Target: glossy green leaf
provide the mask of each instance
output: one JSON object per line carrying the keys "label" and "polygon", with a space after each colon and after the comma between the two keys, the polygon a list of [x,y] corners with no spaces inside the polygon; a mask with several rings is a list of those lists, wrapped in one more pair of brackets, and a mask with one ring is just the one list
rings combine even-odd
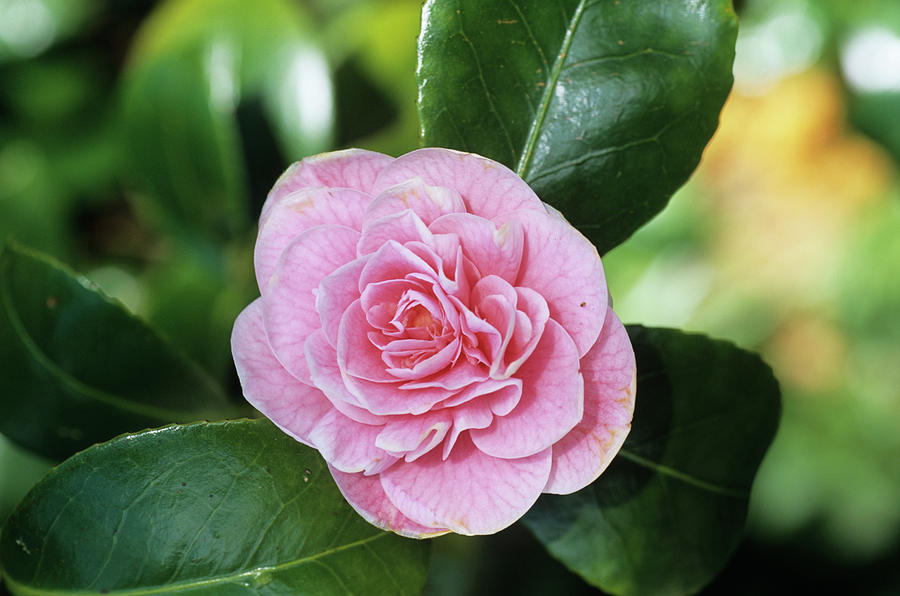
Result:
{"label": "glossy green leaf", "polygon": [[175,426],[121,437],[78,454],[60,465],[25,498],[4,527],[0,545],[8,586],[15,595],[180,594],[228,596],[241,595],[417,594],[425,582],[428,544],[378,530],[354,512],[339,493],[324,462],[315,451],[291,439],[265,419]]}
{"label": "glossy green leaf", "polygon": [[424,7],[419,47],[419,110],[424,143],[475,152],[502,162],[517,171],[543,199],[557,207],[604,252],[620,243],[664,206],[673,192],[690,176],[718,122],[718,114],[731,87],[737,21],[730,0],[587,0],[482,2],[478,0],[429,0]]}
{"label": "glossy green leaf", "polygon": [[[222,239],[246,232],[257,212],[250,199],[261,201],[267,189],[289,161],[329,148],[333,116],[331,81],[326,62],[312,39],[312,28],[299,5],[285,0],[167,0],[141,25],[123,81],[123,113],[129,177],[145,194],[144,208],[172,230]],[[256,159],[261,153],[274,155],[260,166]],[[257,177],[265,179],[265,187],[258,190]]]}
{"label": "glossy green leaf", "polygon": [[235,413],[220,388],[202,371],[186,359],[144,323],[96,289],[90,282],[43,254],[9,243],[0,257],[0,409],[0,432],[19,444],[53,459],[63,458],[98,441],[106,440],[120,433],[174,422],[226,417]]}
{"label": "glossy green leaf", "polygon": [[736,547],[742,535],[752,481],[777,428],[780,411],[779,387],[768,366],[757,357],[728,343],[673,330],[629,327],[638,367],[636,410],[630,435],[618,456],[600,478],[584,490],[566,496],[544,495],[524,521],[555,557],[595,586],[614,594],[681,594],[697,592],[717,574]]}

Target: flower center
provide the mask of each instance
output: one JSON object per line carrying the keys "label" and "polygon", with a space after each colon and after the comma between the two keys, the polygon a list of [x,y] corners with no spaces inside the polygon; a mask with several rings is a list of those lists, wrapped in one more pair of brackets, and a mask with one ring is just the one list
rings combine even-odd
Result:
{"label": "flower center", "polygon": [[404,325],[408,327],[428,329],[430,331],[435,331],[439,324],[427,309],[420,305],[416,305],[406,311],[404,318]]}

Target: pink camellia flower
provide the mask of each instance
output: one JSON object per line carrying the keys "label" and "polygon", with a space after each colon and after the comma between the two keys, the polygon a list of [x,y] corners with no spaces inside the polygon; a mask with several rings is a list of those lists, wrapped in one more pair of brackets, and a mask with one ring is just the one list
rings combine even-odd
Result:
{"label": "pink camellia flower", "polygon": [[429,147],[395,158],[357,149],[313,156],[291,166],[272,189],[262,210],[254,265],[261,294],[236,320],[232,338],[233,355],[246,399],[289,435],[321,452],[346,500],[370,523],[406,536],[423,537],[444,533],[485,534],[497,532],[520,518],[543,492],[563,494],[579,490],[597,478],[620,448],[629,430],[634,405],[635,361],[629,338],[610,306],[601,262],[596,249],[557,212],[540,201],[524,181],[503,165],[476,155]]}

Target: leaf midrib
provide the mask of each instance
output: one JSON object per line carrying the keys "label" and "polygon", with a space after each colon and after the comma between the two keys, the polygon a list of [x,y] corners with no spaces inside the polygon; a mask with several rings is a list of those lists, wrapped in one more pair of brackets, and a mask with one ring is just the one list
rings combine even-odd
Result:
{"label": "leaf midrib", "polygon": [[312,555],[279,564],[259,567],[233,574],[212,578],[173,583],[162,586],[119,590],[94,591],[80,590],[52,590],[34,588],[26,584],[19,583],[4,572],[3,578],[12,592],[20,596],[92,596],[109,595],[132,596],[148,596],[158,594],[175,593],[179,591],[200,588],[210,587],[226,583],[233,583],[251,579],[262,574],[277,573],[303,565],[352,548],[361,547],[389,535],[389,532],[378,532],[372,536],[339,546],[333,547]]}
{"label": "leaf midrib", "polygon": [[541,130],[548,113],[551,102],[576,31],[580,23],[586,4],[587,0],[580,0],[569,22],[564,39],[555,59],[541,98],[536,115],[532,123],[518,163],[515,169],[516,174],[524,179],[531,162]]}
{"label": "leaf midrib", "polygon": [[747,491],[739,490],[720,486],[716,484],[699,479],[686,473],[670,467],[663,464],[637,455],[625,449],[620,449],[618,455],[635,464],[652,470],[658,473],[680,481],[693,486],[713,493],[732,498],[743,499],[748,499],[749,495]]}

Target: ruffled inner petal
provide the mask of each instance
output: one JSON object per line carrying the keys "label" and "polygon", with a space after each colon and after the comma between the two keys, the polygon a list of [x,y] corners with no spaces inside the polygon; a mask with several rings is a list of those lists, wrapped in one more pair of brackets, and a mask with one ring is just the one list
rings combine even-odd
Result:
{"label": "ruffled inner petal", "polygon": [[495,457],[508,458],[524,457],[548,448],[568,433],[582,419],[584,398],[583,380],[579,370],[579,360],[576,346],[560,325],[551,319],[548,323],[539,343],[533,354],[522,366],[516,375],[522,382],[522,400],[505,416],[497,417],[491,427],[471,431],[472,440],[479,449]]}
{"label": "ruffled inner petal", "polygon": [[357,247],[359,256],[375,252],[389,240],[403,244],[415,241],[433,245],[433,236],[423,221],[412,211],[408,209],[381,217],[373,221],[367,220],[363,227],[363,232]]}
{"label": "ruffled inner petal", "polygon": [[347,389],[342,375],[337,363],[337,353],[327,340],[323,330],[317,330],[307,340],[305,350],[311,377],[316,386],[328,399],[333,406],[343,414],[356,421],[368,424],[384,424],[388,421],[387,417],[374,414],[366,408],[354,394]]}
{"label": "ruffled inner petal", "polygon": [[332,346],[337,346],[339,328],[343,314],[352,303],[361,297],[357,287],[357,283],[363,269],[368,261],[368,257],[362,257],[343,265],[321,280],[316,297],[316,309],[319,315],[321,326],[325,332],[325,336]]}
{"label": "ruffled inner petal", "polygon": [[416,416],[395,416],[386,424],[376,439],[376,446],[388,452],[397,457],[404,457],[406,462],[414,461],[435,447],[442,442],[451,426],[453,418],[450,412],[444,411],[438,411]]}
{"label": "ruffled inner petal", "polygon": [[361,301],[357,300],[349,306],[343,315],[338,333],[337,356],[338,365],[341,371],[350,376],[371,381],[388,383],[396,381],[396,377],[388,373],[381,358],[381,351],[368,339],[368,332],[371,328],[361,307]]}
{"label": "ruffled inner petal", "polygon": [[368,475],[380,473],[390,467],[398,458],[377,447],[375,441],[383,426],[365,424],[352,420],[335,409],[329,411],[316,422],[309,434],[310,441],[319,451],[328,463],[341,471],[351,473],[362,472]]}
{"label": "ruffled inner petal", "polygon": [[545,327],[549,319],[549,309],[547,303],[540,294],[528,288],[516,287],[517,307],[514,331],[504,356],[505,369],[498,368],[496,372],[503,377],[511,376],[516,373],[521,365],[529,358],[536,348],[544,332]]}
{"label": "ruffled inner petal", "polygon": [[437,219],[429,225],[429,230],[436,236],[452,234],[456,237],[466,256],[477,269],[481,277],[495,275],[510,283],[515,283],[523,255],[524,239],[522,225],[515,219],[511,219],[498,227],[492,222],[476,215],[465,213],[454,213]]}

